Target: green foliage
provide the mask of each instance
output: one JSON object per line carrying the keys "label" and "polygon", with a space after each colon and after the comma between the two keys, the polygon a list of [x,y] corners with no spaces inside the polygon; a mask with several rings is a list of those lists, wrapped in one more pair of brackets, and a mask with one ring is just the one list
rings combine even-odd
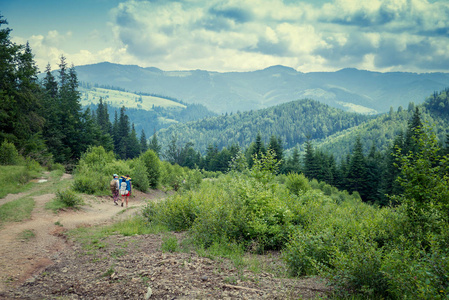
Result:
{"label": "green foliage", "polygon": [[178,240],[175,235],[165,235],[162,237],[162,241],[161,250],[164,252],[175,252],[179,251],[179,247]]}
{"label": "green foliage", "polygon": [[153,150],[149,149],[144,153],[140,156],[141,160],[145,166],[147,171],[147,175],[150,187],[154,189],[158,186],[160,180],[161,174],[161,170],[160,161],[158,156]]}
{"label": "green foliage", "polygon": [[43,170],[36,161],[26,159],[21,161],[22,165],[4,166],[0,164],[0,199],[11,193],[16,193],[30,188],[34,184],[29,180],[31,180],[40,176]]}
{"label": "green foliage", "polygon": [[263,130],[265,142],[267,145],[271,136],[280,137],[286,148],[292,148],[305,142],[306,136],[310,134],[310,139],[323,139],[332,134],[358,125],[373,117],[341,111],[310,99],[303,99],[256,111],[237,113],[230,115],[213,117],[189,123],[180,123],[158,132],[159,144],[168,145],[174,133],[178,135],[178,142],[184,144],[190,141],[195,141],[195,149],[204,152],[211,142],[220,149],[236,143],[243,148],[249,148],[256,133]]}
{"label": "green foliage", "polygon": [[309,182],[306,177],[302,174],[291,173],[287,175],[285,184],[288,190],[292,193],[296,195],[298,195],[311,189]]}
{"label": "green foliage", "polygon": [[201,184],[199,189],[187,191],[181,194],[176,194],[162,202],[150,204],[145,211],[145,216],[152,222],[161,223],[173,230],[184,230],[189,229],[197,243],[208,247],[223,238],[233,241],[241,242],[254,251],[261,251],[265,249],[275,249],[281,247],[288,234],[288,226],[291,215],[287,207],[281,199],[289,196],[286,192],[282,195],[277,195],[254,178],[234,177],[227,175],[211,181],[206,181]]}
{"label": "green foliage", "polygon": [[149,188],[149,181],[147,173],[147,169],[141,158],[137,158],[139,159],[134,159],[131,164],[132,169],[132,173],[131,175],[133,188],[143,192],[147,192]]}
{"label": "green foliage", "polygon": [[56,200],[63,204],[64,207],[75,208],[77,208],[83,204],[84,202],[80,195],[77,194],[74,190],[70,189],[65,189],[67,190],[58,190],[56,193]]}
{"label": "green foliage", "polygon": [[73,184],[73,190],[80,193],[91,194],[101,194],[110,192],[109,187],[109,183],[113,176],[108,176],[96,171],[85,169],[82,173],[78,172],[76,173]]}
{"label": "green foliage", "polygon": [[35,201],[28,197],[24,197],[26,198],[22,198],[8,202],[0,206],[0,225],[3,225],[4,222],[19,222],[31,218],[31,213],[35,206]]}
{"label": "green foliage", "polygon": [[168,191],[169,190],[173,190],[178,191],[181,186],[186,174],[185,173],[185,169],[176,164],[172,165],[172,164],[166,161],[162,161],[164,162],[161,162],[161,177],[160,182],[164,189]]}
{"label": "green foliage", "polygon": [[392,196],[393,200],[403,204],[406,214],[408,218],[407,225],[414,232],[422,234],[415,237],[421,239],[425,239],[428,233],[438,233],[442,225],[449,223],[449,217],[447,213],[449,210],[449,155],[442,156],[435,134],[429,131],[427,132],[418,128],[415,133],[415,139],[418,151],[414,152],[410,152],[405,155],[401,154],[400,149],[397,150],[396,156],[401,172],[398,181],[404,190],[401,195]]}
{"label": "green foliage", "polygon": [[13,143],[7,142],[5,139],[0,146],[0,165],[14,165],[18,163],[19,161],[19,155],[17,150]]}

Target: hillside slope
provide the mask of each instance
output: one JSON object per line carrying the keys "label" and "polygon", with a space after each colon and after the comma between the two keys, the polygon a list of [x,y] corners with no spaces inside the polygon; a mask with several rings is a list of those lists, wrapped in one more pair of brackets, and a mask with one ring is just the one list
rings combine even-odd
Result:
{"label": "hillside slope", "polygon": [[425,97],[435,91],[445,88],[449,82],[449,73],[428,73],[422,74],[397,72],[393,73],[384,73],[365,71],[354,69],[345,69],[335,72],[322,72],[302,73],[290,68],[282,66],[275,66],[252,72],[234,72],[222,73],[199,70],[183,71],[165,71],[155,68],[145,68],[129,65],[121,65],[104,62],[97,64],[80,66],[76,67],[78,78],[82,81],[94,84],[117,86],[128,90],[168,96],[190,103],[202,104],[211,110],[218,113],[245,111],[260,109],[304,98],[311,98],[334,107],[341,108],[345,110],[366,113],[387,112],[391,105],[395,108],[402,106],[406,107],[409,102],[421,103]]}
{"label": "hillside slope", "polygon": [[291,102],[260,110],[219,116],[186,123],[173,125],[158,132],[158,138],[162,145],[168,145],[173,136],[177,136],[180,144],[191,142],[197,150],[204,152],[209,145],[215,145],[220,149],[236,143],[244,149],[253,142],[258,132],[261,132],[263,138],[267,143],[272,135],[281,138],[286,149],[304,143],[307,138],[320,140],[335,133],[361,124],[374,117],[353,113],[348,113],[313,100],[306,99]]}

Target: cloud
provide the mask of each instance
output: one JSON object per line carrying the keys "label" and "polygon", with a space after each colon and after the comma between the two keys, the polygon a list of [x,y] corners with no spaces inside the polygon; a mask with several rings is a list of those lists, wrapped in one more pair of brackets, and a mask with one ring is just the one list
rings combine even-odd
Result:
{"label": "cloud", "polygon": [[56,65],[62,53],[76,65],[104,61],[126,64],[135,64],[145,67],[153,66],[167,70],[203,69],[219,71],[248,71],[280,64],[292,67],[302,72],[335,70],[347,67],[363,68],[380,71],[447,71],[449,64],[449,2],[441,0],[429,2],[425,0],[333,0],[320,5],[311,0],[294,1],[280,0],[176,0],[172,1],[152,0],[126,0],[110,11],[110,32],[92,29],[90,33],[83,36],[83,42],[75,41],[76,35],[69,32],[63,34],[55,30],[43,35],[35,35],[30,38],[30,43],[40,66],[42,60]]}

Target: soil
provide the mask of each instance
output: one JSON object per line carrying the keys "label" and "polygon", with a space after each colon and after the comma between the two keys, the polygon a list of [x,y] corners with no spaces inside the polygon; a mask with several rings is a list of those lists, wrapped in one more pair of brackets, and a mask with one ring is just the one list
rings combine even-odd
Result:
{"label": "soil", "polygon": [[[330,292],[330,288],[319,278],[290,279],[279,275],[284,274],[285,268],[277,253],[271,253],[254,258],[259,262],[259,270],[245,270],[235,267],[233,263],[223,259],[212,259],[200,256],[195,252],[164,252],[161,247],[164,239],[176,237],[179,242],[183,239],[184,233],[156,234],[130,236],[114,235],[104,238],[92,249],[88,249],[79,242],[67,238],[66,231],[74,228],[106,225],[129,217],[137,213],[149,201],[158,201],[166,197],[166,193],[156,190],[149,193],[134,192],[130,200],[128,209],[114,205],[111,197],[83,196],[85,203],[79,210],[60,211],[56,214],[44,208],[45,204],[54,198],[55,194],[46,194],[34,197],[35,207],[29,220],[13,223],[7,223],[0,227],[0,299],[318,299],[325,298]],[[7,196],[0,200],[0,205],[35,192],[50,183],[40,179],[40,183],[28,192]],[[58,180],[70,180],[71,176],[66,174]],[[32,233],[29,237],[23,233]]]}

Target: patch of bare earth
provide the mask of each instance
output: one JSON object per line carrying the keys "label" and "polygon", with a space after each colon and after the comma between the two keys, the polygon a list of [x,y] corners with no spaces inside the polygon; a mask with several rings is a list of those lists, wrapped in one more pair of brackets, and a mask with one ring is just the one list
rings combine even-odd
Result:
{"label": "patch of bare earth", "polygon": [[[161,251],[162,235],[120,236],[110,236],[101,241],[101,246],[89,251],[83,248],[80,244],[67,241],[62,231],[83,226],[103,225],[128,217],[136,212],[148,201],[158,201],[166,195],[158,190],[146,195],[136,191],[127,210],[114,205],[110,197],[97,197],[85,196],[85,204],[80,211],[66,211],[56,214],[44,209],[44,204],[55,196],[51,194],[35,197],[36,205],[30,220],[5,225],[0,231],[0,299],[247,299],[314,299],[325,296],[330,290],[322,281],[313,278],[299,279],[279,278],[268,272],[236,269],[233,264],[225,260],[213,260],[199,256],[193,252],[165,253]],[[259,257],[262,265],[282,268],[276,253]],[[18,238],[24,230],[32,230],[35,236],[29,239]],[[180,242],[183,235],[179,233],[174,233]]]}

